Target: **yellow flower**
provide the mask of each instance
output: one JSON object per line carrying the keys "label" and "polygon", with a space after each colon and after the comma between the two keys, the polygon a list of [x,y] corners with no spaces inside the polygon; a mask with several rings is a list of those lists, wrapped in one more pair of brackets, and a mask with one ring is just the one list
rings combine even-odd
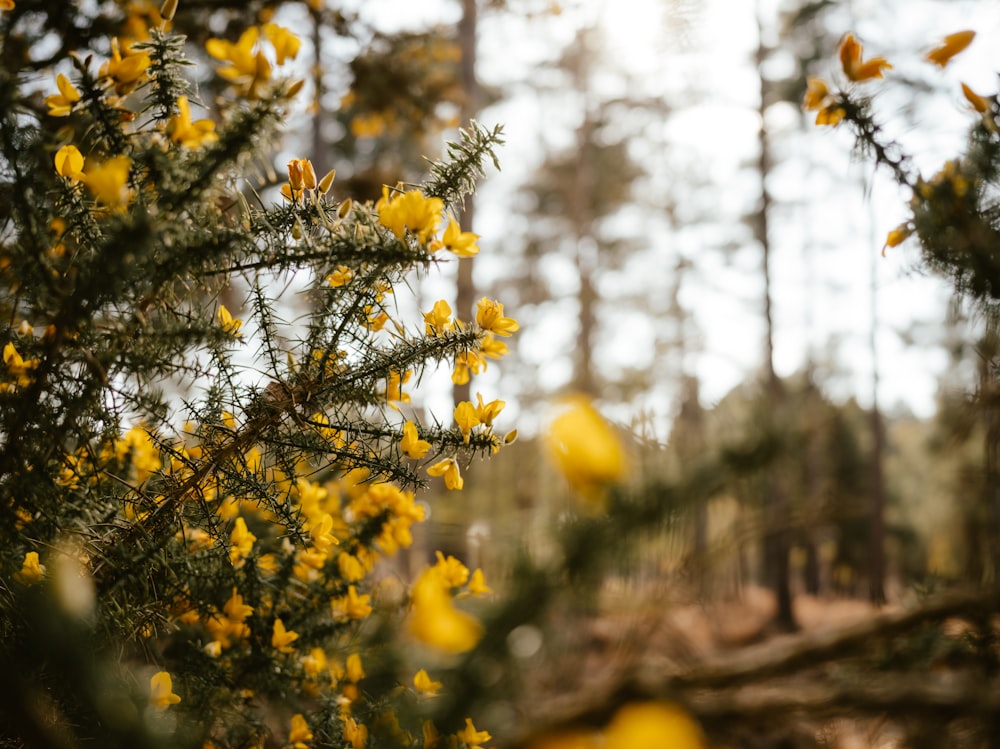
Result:
{"label": "yellow flower", "polygon": [[444,652],[455,653],[465,652],[475,647],[482,635],[482,626],[474,617],[455,608],[447,584],[434,568],[426,568],[414,584],[411,594],[411,609],[408,623],[409,631],[419,640]]}
{"label": "yellow flower", "polygon": [[617,436],[584,396],[572,396],[563,400],[563,410],[551,423],[545,437],[548,455],[574,488],[590,498],[595,498],[603,487],[622,478],[625,472],[624,450]]}
{"label": "yellow flower", "polygon": [[466,745],[470,749],[478,749],[480,745],[491,740],[491,735],[485,731],[477,731],[471,719],[466,717],[466,725],[464,729],[457,734],[458,740]]}
{"label": "yellow flower", "polygon": [[491,300],[484,296],[477,304],[477,310],[476,321],[482,329],[500,336],[507,337],[520,328],[516,320],[503,316],[503,305],[495,300]]}
{"label": "yellow flower", "polygon": [[211,57],[228,64],[218,68],[218,74],[238,87],[242,93],[251,99],[259,98],[263,85],[271,79],[272,70],[270,63],[262,51],[255,51],[260,31],[258,27],[252,26],[243,33],[235,44],[222,39],[212,38],[206,42],[206,50]]}
{"label": "yellow flower", "polygon": [[409,370],[402,374],[397,371],[390,372],[387,379],[385,397],[390,403],[397,402],[409,403],[411,399],[409,394],[402,391],[402,386],[412,377],[412,371]]}
{"label": "yellow flower", "polygon": [[49,115],[58,117],[69,116],[73,105],[82,98],[79,92],[66,76],[60,73],[57,76],[56,82],[59,93],[50,95],[46,97],[45,102],[49,108]]}
{"label": "yellow flower", "polygon": [[895,247],[901,244],[915,231],[911,225],[904,223],[895,228],[888,233],[882,252],[884,257],[886,247]]}
{"label": "yellow flower", "polygon": [[485,357],[494,359],[498,359],[509,353],[509,348],[506,343],[498,339],[490,332],[482,341],[480,345],[480,353]]}
{"label": "yellow flower", "polygon": [[227,617],[234,623],[241,624],[253,613],[254,607],[244,604],[242,597],[234,586],[232,595],[223,606],[223,610]]}
{"label": "yellow flower", "polygon": [[827,107],[818,111],[815,124],[820,125],[836,126],[846,116],[846,111],[841,107]]}
{"label": "yellow flower", "polygon": [[345,266],[341,265],[332,273],[326,276],[325,281],[329,286],[335,288],[343,286],[349,283],[353,276],[353,271]]}
{"label": "yellow flower", "polygon": [[472,574],[468,584],[468,592],[474,596],[485,596],[493,593],[492,589],[486,584],[484,574],[481,568],[477,568]]}
{"label": "yellow flower", "polygon": [[477,392],[477,402],[476,411],[479,421],[486,426],[492,427],[493,422],[505,406],[505,401],[499,400],[495,400],[484,404],[482,394]]}
{"label": "yellow flower", "polygon": [[391,230],[396,237],[402,239],[408,231],[422,243],[426,243],[431,235],[436,231],[441,219],[444,206],[443,201],[437,197],[426,198],[420,190],[411,190],[389,197],[389,188],[384,185],[382,197],[376,205],[381,225]]}
{"label": "yellow flower", "polygon": [[447,587],[452,588],[458,587],[464,585],[469,577],[469,569],[455,557],[450,555],[446,558],[439,549],[436,553],[437,562],[432,569],[439,577]]}
{"label": "yellow flower", "polygon": [[167,127],[167,131],[172,141],[186,148],[193,149],[198,148],[204,144],[217,141],[219,136],[215,133],[215,123],[210,119],[202,119],[192,122],[189,103],[186,95],[180,95],[177,100],[178,113],[169,120]]}
{"label": "yellow flower", "polygon": [[946,36],[942,44],[927,53],[925,60],[944,68],[950,61],[953,57],[961,52],[970,45],[977,33],[971,30],[964,30]]}
{"label": "yellow flower", "polygon": [[441,240],[441,246],[459,257],[472,257],[478,254],[479,250],[476,242],[480,236],[471,232],[462,232],[459,223],[453,218],[449,217],[449,222]]}
{"label": "yellow flower", "polygon": [[447,458],[427,468],[427,473],[432,476],[443,476],[444,478],[446,487],[450,490],[462,490],[464,484],[464,480],[461,476],[459,467],[457,461],[453,458]]}
{"label": "yellow flower", "polygon": [[614,716],[606,731],[605,749],[660,749],[667,746],[673,749],[704,749],[707,745],[699,726],[686,712],[674,705],[663,702],[648,702],[625,705]]}
{"label": "yellow flower", "polygon": [[367,741],[368,735],[367,727],[363,724],[359,723],[353,718],[346,714],[341,714],[341,719],[343,723],[343,738],[351,744],[352,749],[363,749]]}
{"label": "yellow flower", "polygon": [[809,76],[807,79],[807,89],[803,99],[803,106],[808,110],[817,110],[825,106],[831,95],[828,86],[825,81],[817,77]]}
{"label": "yellow flower", "polygon": [[307,742],[313,740],[313,735],[303,714],[296,714],[292,716],[288,742],[292,745],[293,749],[307,749]]}
{"label": "yellow flower", "polygon": [[429,336],[436,336],[452,329],[452,324],[451,317],[452,311],[449,304],[444,300],[438,300],[433,306],[431,311],[424,313],[423,317],[425,324],[425,333]]}
{"label": "yellow flower", "polygon": [[5,11],[14,10],[15,6],[14,0],[0,0],[0,11]]}
{"label": "yellow flower", "polygon": [[277,618],[274,623],[271,641],[271,645],[280,652],[285,653],[292,653],[295,649],[291,647],[291,643],[298,639],[299,635],[296,632],[286,629],[281,619]]}
{"label": "yellow flower", "polygon": [[276,61],[278,65],[283,65],[287,59],[295,59],[301,46],[301,42],[297,36],[289,30],[285,28],[272,23],[268,23],[263,26],[264,34],[274,47],[276,56]]}
{"label": "yellow flower", "polygon": [[151,64],[150,56],[144,52],[132,52],[126,45],[124,56],[121,51],[117,37],[111,40],[112,48],[112,57],[102,65],[99,72],[100,76],[110,78],[114,81],[116,92],[120,95],[124,95],[132,91],[138,84]]}
{"label": "yellow flower", "polygon": [[233,318],[230,312],[224,305],[220,304],[217,313],[217,320],[220,327],[227,333],[236,338],[242,338],[241,334],[238,332],[242,324],[242,320],[238,318]]}
{"label": "yellow flower", "polygon": [[55,169],[59,175],[73,182],[78,181],[82,175],[84,163],[84,159],[80,151],[73,145],[67,145],[60,148],[55,155],[54,159]]}
{"label": "yellow flower", "polygon": [[11,376],[15,379],[18,386],[25,387],[29,385],[32,381],[30,372],[36,368],[39,363],[39,359],[31,359],[27,360],[23,359],[12,342],[8,342],[4,347],[3,352],[3,360],[8,373]]}
{"label": "yellow flower", "polygon": [[98,202],[108,207],[115,208],[125,207],[131,199],[132,193],[126,187],[132,160],[128,156],[120,155],[92,166],[88,165],[83,174],[79,178],[88,188]]}
{"label": "yellow flower", "polygon": [[862,60],[863,47],[852,34],[848,33],[843,38],[840,44],[838,52],[842,68],[848,79],[854,82],[861,82],[872,79],[883,77],[882,71],[892,67],[884,57],[875,57],[866,61]]}
{"label": "yellow flower", "polygon": [[162,712],[172,705],[179,703],[182,699],[177,694],[173,693],[172,680],[170,674],[166,671],[160,671],[152,676],[150,680],[150,689],[149,704]]}
{"label": "yellow flower", "polygon": [[478,425],[480,421],[476,408],[471,402],[465,401],[457,405],[454,411],[454,418],[462,433],[464,442],[467,444],[470,438],[471,430]]}
{"label": "yellow flower", "polygon": [[352,653],[347,657],[345,665],[345,675],[347,680],[353,683],[358,683],[366,676],[360,655],[357,653]]}
{"label": "yellow flower", "polygon": [[241,517],[237,517],[235,521],[233,530],[231,534],[230,560],[235,567],[240,568],[244,565],[244,560],[252,551],[253,543],[257,540],[255,535],[248,530],[245,520]]}
{"label": "yellow flower", "polygon": [[988,112],[990,107],[989,101],[984,97],[980,96],[974,92],[963,82],[961,86],[964,96],[974,109],[981,114],[984,114]]}
{"label": "yellow flower", "polygon": [[441,682],[432,680],[425,669],[420,669],[415,675],[413,681],[414,687],[419,694],[430,696],[435,696],[443,686]]}
{"label": "yellow flower", "polygon": [[409,420],[404,423],[402,430],[403,434],[400,446],[401,451],[410,458],[417,459],[423,458],[430,449],[432,445],[428,442],[420,439],[415,424]]}
{"label": "yellow flower", "polygon": [[363,619],[370,615],[373,609],[370,603],[371,596],[367,594],[358,595],[355,585],[349,585],[347,595],[343,597],[334,599],[331,603],[332,616],[337,619],[344,617],[351,619]]}
{"label": "yellow flower", "polygon": [[39,562],[39,557],[38,553],[32,551],[25,554],[21,570],[14,575],[15,579],[25,585],[32,585],[42,580],[46,573],[46,567]]}
{"label": "yellow flower", "polygon": [[365,576],[367,572],[365,567],[357,556],[342,551],[338,556],[337,560],[338,568],[340,575],[345,581],[352,582],[356,582],[362,580]]}
{"label": "yellow flower", "polygon": [[323,552],[328,552],[333,545],[338,545],[339,541],[332,533],[334,522],[333,517],[328,513],[323,512],[319,518],[319,522],[314,525],[310,524],[309,530],[311,539],[314,546],[319,550]]}

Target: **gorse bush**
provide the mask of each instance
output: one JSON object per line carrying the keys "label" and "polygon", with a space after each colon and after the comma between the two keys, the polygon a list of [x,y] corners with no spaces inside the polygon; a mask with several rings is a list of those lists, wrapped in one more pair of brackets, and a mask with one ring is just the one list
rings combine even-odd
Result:
{"label": "gorse bush", "polygon": [[[277,205],[253,192],[254,169],[302,85],[280,73],[298,53],[299,39],[277,24],[246,29],[236,42],[211,38],[206,47],[227,90],[220,110],[197,117],[197,96],[185,78],[185,39],[153,26],[142,43],[112,44],[109,60],[81,51],[51,80],[43,114],[33,108],[23,80],[1,70],[3,230],[0,252],[0,304],[5,320],[0,371],[1,657],[11,676],[4,745],[60,745],[80,739],[112,746],[209,746],[414,744],[448,735],[471,747],[490,738],[470,721],[438,726],[421,718],[420,700],[441,686],[403,652],[417,644],[424,653],[460,653],[477,645],[483,626],[455,600],[490,593],[482,574],[443,554],[422,573],[409,594],[372,574],[378,564],[412,543],[411,527],[426,517],[412,490],[439,476],[449,489],[462,489],[461,465],[514,439],[492,431],[504,404],[498,400],[460,403],[451,423],[422,424],[409,413],[410,385],[442,361],[464,382],[508,351],[503,339],[519,328],[496,300],[481,299],[475,320],[458,320],[443,300],[415,321],[396,297],[416,274],[431,271],[444,255],[476,255],[476,235],[462,231],[453,213],[501,142],[500,130],[471,125],[421,186],[386,187],[378,204],[330,199],[334,171],[318,178],[309,159],[292,159]],[[300,294],[296,305],[279,297],[290,283]],[[66,122],[52,139],[42,117]],[[401,644],[393,650],[385,633],[399,630]]]}

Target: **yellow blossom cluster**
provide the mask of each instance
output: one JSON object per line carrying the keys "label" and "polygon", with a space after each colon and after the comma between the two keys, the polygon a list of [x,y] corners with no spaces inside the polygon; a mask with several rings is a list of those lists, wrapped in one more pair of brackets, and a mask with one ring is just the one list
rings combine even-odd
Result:
{"label": "yellow blossom cluster", "polygon": [[274,65],[282,66],[288,61],[296,58],[302,42],[290,30],[272,23],[261,26],[251,26],[242,33],[236,42],[215,38],[208,39],[206,50],[210,56],[224,64],[217,69],[218,74],[232,84],[240,94],[250,100],[261,98],[266,94],[268,84],[272,81]]}
{"label": "yellow blossom cluster", "polygon": [[419,641],[437,650],[449,653],[461,653],[474,648],[482,635],[482,625],[474,616],[454,606],[455,596],[464,593],[475,596],[487,595],[491,591],[485,584],[481,570],[477,570],[471,577],[468,568],[452,556],[446,557],[438,550],[436,564],[425,569],[413,584],[410,595],[409,631]]}

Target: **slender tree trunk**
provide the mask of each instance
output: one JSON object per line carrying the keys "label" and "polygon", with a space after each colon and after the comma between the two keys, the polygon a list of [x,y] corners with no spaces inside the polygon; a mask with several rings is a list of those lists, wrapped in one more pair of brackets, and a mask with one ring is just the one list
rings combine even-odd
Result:
{"label": "slender tree trunk", "polygon": [[586,47],[589,41],[590,29],[584,29],[579,36],[582,52],[578,55],[574,73],[576,88],[584,97],[583,120],[577,131],[576,189],[572,190],[569,208],[575,232],[577,263],[579,273],[578,314],[578,327],[574,385],[579,391],[595,397],[599,394],[594,371],[594,346],[597,321],[596,309],[598,298],[595,283],[595,276],[599,263],[599,253],[594,231],[594,219],[592,203],[597,187],[591,155],[593,151],[594,121],[591,114]]}
{"label": "slender tree trunk", "polygon": [[978,561],[978,583],[996,585],[1000,569],[1000,470],[1000,388],[995,367],[1000,346],[1000,338],[994,322],[990,321],[980,344],[980,387],[979,402],[984,424],[983,464],[983,493],[980,503],[981,508],[975,514],[983,525],[978,531],[981,540],[974,546],[981,550]]}
{"label": "slender tree trunk", "polygon": [[[477,43],[477,0],[462,0],[463,14],[458,26],[458,32],[461,55],[460,72],[462,86],[465,94],[464,105],[461,115],[463,124],[476,117],[478,113],[480,94],[476,71]],[[473,272],[474,262],[473,258],[463,258],[458,263],[456,282],[456,317],[463,320],[471,319],[477,295]],[[463,231],[472,231],[474,222],[474,197],[468,196],[459,218]],[[453,385],[453,396],[455,403],[470,400],[470,384],[466,383]]]}
{"label": "slender tree trunk", "polygon": [[871,428],[873,441],[871,487],[871,515],[869,561],[869,596],[872,603],[880,607],[886,602],[885,587],[885,491],[883,470],[885,446],[885,435],[878,397],[879,379],[879,367],[877,341],[878,320],[877,313],[877,282],[875,253],[872,253],[872,261],[870,289],[871,306],[870,347],[872,362],[872,391]]}
{"label": "slender tree trunk", "polygon": [[[759,150],[758,167],[761,184],[761,197],[754,228],[762,253],[762,268],[764,284],[765,360],[769,411],[776,420],[782,412],[784,400],[783,386],[774,369],[774,330],[772,302],[771,251],[769,240],[769,223],[771,200],[767,185],[771,164],[769,144],[764,125],[768,93],[766,80],[763,73],[763,65],[766,55],[761,24],[758,16],[758,45],[756,61],[759,79]],[[764,569],[767,583],[775,593],[777,606],[775,626],[783,630],[793,630],[797,628],[792,607],[789,567],[789,532],[786,526],[788,515],[788,500],[780,481],[780,472],[777,466],[771,466],[768,472],[765,505]]]}
{"label": "slender tree trunk", "polygon": [[321,34],[322,21],[320,11],[313,9],[310,13],[312,24],[312,41],[314,56],[313,74],[314,96],[315,105],[311,120],[311,156],[321,176],[327,172],[333,165],[326,162],[326,150],[323,133],[324,111],[322,104],[323,89],[322,41]]}

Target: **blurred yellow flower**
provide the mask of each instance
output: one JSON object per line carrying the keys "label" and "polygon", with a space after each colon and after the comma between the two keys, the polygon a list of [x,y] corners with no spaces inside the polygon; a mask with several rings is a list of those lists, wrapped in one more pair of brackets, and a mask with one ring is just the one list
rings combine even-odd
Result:
{"label": "blurred yellow flower", "polygon": [[547,452],[555,465],[575,489],[594,500],[604,487],[623,478],[626,471],[624,449],[617,435],[593,407],[588,399],[581,395],[575,395],[564,399],[561,404],[561,411],[552,421],[545,436]]}
{"label": "blurred yellow flower", "polygon": [[59,94],[52,94],[46,97],[45,102],[49,108],[49,115],[58,117],[69,116],[73,105],[81,99],[80,93],[64,74],[57,74],[56,82]]}
{"label": "blurred yellow flower", "polygon": [[272,647],[283,653],[291,653],[295,650],[290,644],[299,638],[298,633],[286,629],[281,619],[277,618],[274,622],[271,641]]}
{"label": "blurred yellow flower", "polygon": [[618,710],[607,728],[604,749],[662,749],[666,747],[673,749],[703,749],[707,746],[699,725],[681,708],[665,702],[647,702],[626,705]]}
{"label": "blurred yellow flower", "polygon": [[114,82],[116,92],[120,95],[125,95],[132,91],[142,79],[151,64],[151,60],[148,54],[144,52],[133,52],[128,45],[124,45],[124,55],[120,48],[118,38],[113,38],[111,42],[112,52],[111,58],[101,66],[99,73],[103,77],[111,78]]}
{"label": "blurred yellow flower", "polygon": [[483,744],[491,740],[491,735],[485,731],[478,731],[470,718],[466,718],[466,724],[464,729],[457,734],[458,740],[466,745],[470,749],[477,749]]}
{"label": "blurred yellow flower", "polygon": [[471,575],[468,584],[468,592],[474,596],[485,596],[493,593],[493,591],[486,583],[484,574],[481,568],[477,568]]}
{"label": "blurred yellow flower", "polygon": [[964,83],[960,83],[965,98],[978,113],[983,114],[988,112],[990,107],[989,102],[986,98],[978,95]]}
{"label": "blurred yellow flower", "polygon": [[26,552],[20,571],[14,574],[15,579],[19,582],[26,585],[32,585],[42,580],[46,573],[46,567],[40,563],[38,552]]}
{"label": "blurred yellow flower", "polygon": [[178,113],[171,117],[167,125],[167,131],[172,141],[186,148],[195,149],[205,144],[217,141],[219,136],[215,133],[215,123],[210,119],[202,119],[192,122],[190,108],[187,96],[182,95],[177,98]]}
{"label": "blurred yellow flower", "polygon": [[350,743],[352,749],[363,749],[367,743],[368,735],[367,727],[363,724],[358,722],[352,717],[346,714],[341,714],[341,719],[343,723],[343,738]]}
{"label": "blurred yellow flower", "polygon": [[152,676],[150,682],[150,687],[149,704],[158,710],[164,711],[171,706],[180,702],[182,698],[173,692],[172,681],[170,674],[166,671],[160,671]]}
{"label": "blurred yellow flower", "polygon": [[8,374],[15,379],[18,386],[25,387],[30,384],[32,380],[30,372],[36,368],[39,363],[39,359],[32,359],[24,360],[12,342],[8,342],[3,349],[3,361]]}
{"label": "blurred yellow flower", "polygon": [[210,38],[206,43],[205,48],[209,55],[222,62],[228,63],[217,70],[218,74],[238,87],[241,92],[250,99],[256,99],[261,95],[263,85],[271,79],[272,73],[271,65],[262,51],[256,48],[260,32],[259,27],[253,26],[244,31],[236,43],[216,38]]}
{"label": "blurred yellow flower", "polygon": [[435,696],[443,686],[441,682],[432,680],[425,669],[420,669],[415,675],[413,681],[414,687],[419,694],[430,696]]}
{"label": "blurred yellow flower", "polygon": [[235,521],[233,530],[230,538],[231,544],[229,553],[231,561],[236,568],[242,568],[245,559],[252,551],[253,543],[257,540],[255,535],[248,530],[245,520],[241,517],[237,517]]}
{"label": "blurred yellow flower", "polygon": [[305,718],[302,714],[296,714],[292,716],[288,742],[292,745],[293,749],[308,749],[306,742],[313,740],[313,734],[309,728]]}
{"label": "blurred yellow flower", "polygon": [[357,653],[352,653],[347,657],[345,665],[345,675],[348,681],[354,683],[358,683],[366,676],[360,655]]}
{"label": "blurred yellow flower", "polygon": [[884,57],[875,57],[866,61],[862,60],[863,47],[852,34],[848,33],[843,38],[840,44],[838,52],[842,68],[848,79],[854,82],[860,82],[883,77],[882,71],[892,67]]}
{"label": "blurred yellow flower", "polygon": [[264,34],[274,48],[276,57],[276,61],[278,65],[283,65],[287,59],[295,59],[301,46],[301,42],[297,36],[289,30],[285,28],[272,23],[268,23],[263,26]]}
{"label": "blurred yellow flower", "polygon": [[944,68],[949,63],[951,59],[969,46],[976,35],[976,32],[971,30],[965,30],[959,32],[953,33],[946,36],[941,44],[926,54],[925,60]]}
{"label": "blurred yellow flower", "polygon": [[333,288],[337,288],[345,285],[349,283],[353,276],[353,271],[346,266],[341,265],[333,272],[325,277],[326,284]]}
{"label": "blurred yellow flower", "polygon": [[465,652],[475,647],[482,635],[482,625],[471,615],[455,608],[448,584],[435,567],[424,569],[414,584],[411,593],[411,608],[408,623],[409,631],[421,642],[448,653],[458,653]]}
{"label": "blurred yellow flower", "polygon": [[882,252],[884,257],[886,248],[898,246],[910,236],[914,230],[911,225],[904,223],[895,228],[888,233]]}
{"label": "blurred yellow flower", "polygon": [[87,166],[79,178],[88,188],[99,203],[112,208],[121,208],[128,204],[132,197],[132,192],[126,187],[132,161],[128,156],[120,155],[99,163]]}

